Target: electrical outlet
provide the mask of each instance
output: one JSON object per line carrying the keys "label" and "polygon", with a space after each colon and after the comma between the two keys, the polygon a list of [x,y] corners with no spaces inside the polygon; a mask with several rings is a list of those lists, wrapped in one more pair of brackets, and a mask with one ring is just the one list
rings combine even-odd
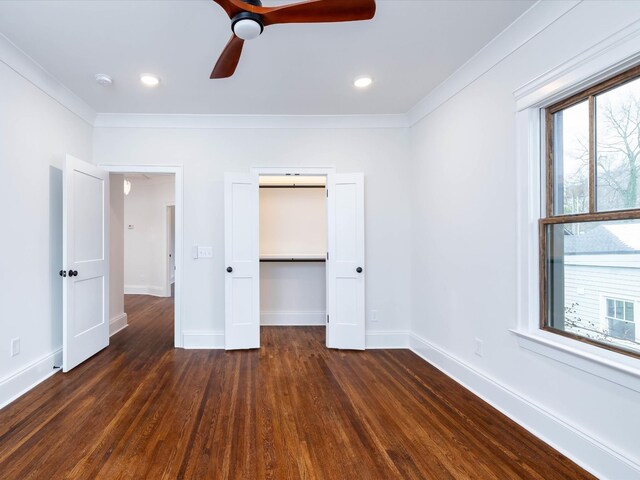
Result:
{"label": "electrical outlet", "polygon": [[377,323],[379,322],[378,317],[378,311],[376,310],[371,310],[371,316],[370,314],[371,323]]}
{"label": "electrical outlet", "polygon": [[15,338],[11,340],[11,355],[12,357],[17,356],[20,352],[20,338]]}
{"label": "electrical outlet", "polygon": [[483,342],[481,339],[477,338],[475,338],[475,354],[480,357],[482,357],[482,352]]}

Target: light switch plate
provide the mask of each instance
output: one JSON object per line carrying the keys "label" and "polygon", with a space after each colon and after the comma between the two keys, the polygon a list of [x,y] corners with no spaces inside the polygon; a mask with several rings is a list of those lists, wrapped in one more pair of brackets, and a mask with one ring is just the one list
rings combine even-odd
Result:
{"label": "light switch plate", "polygon": [[198,249],[198,258],[212,258],[213,256],[213,251],[212,247],[208,246],[199,246]]}

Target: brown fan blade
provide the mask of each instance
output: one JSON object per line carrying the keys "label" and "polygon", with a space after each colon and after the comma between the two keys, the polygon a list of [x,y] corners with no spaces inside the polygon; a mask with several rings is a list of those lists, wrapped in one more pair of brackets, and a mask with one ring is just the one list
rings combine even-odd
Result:
{"label": "brown fan blade", "polygon": [[222,7],[230,18],[241,12],[245,10],[244,6],[245,4],[239,0],[233,1],[235,0],[212,0],[216,3]]}
{"label": "brown fan blade", "polygon": [[211,79],[217,79],[230,77],[235,71],[239,61],[244,44],[244,40],[234,35],[233,34],[219,58],[210,76]]}
{"label": "brown fan blade", "polygon": [[265,26],[274,24],[291,23],[306,23],[339,22],[365,20],[371,19],[375,15],[376,7],[375,0],[313,0],[311,1],[270,8],[265,12],[259,12],[262,17],[262,21]]}

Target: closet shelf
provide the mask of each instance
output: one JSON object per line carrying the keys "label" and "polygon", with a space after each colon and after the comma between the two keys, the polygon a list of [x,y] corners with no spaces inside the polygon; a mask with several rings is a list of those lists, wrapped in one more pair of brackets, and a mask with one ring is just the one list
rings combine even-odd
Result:
{"label": "closet shelf", "polygon": [[284,254],[264,254],[260,256],[260,261],[263,262],[324,262],[326,258],[326,254],[322,253],[320,254],[294,254],[290,255]]}

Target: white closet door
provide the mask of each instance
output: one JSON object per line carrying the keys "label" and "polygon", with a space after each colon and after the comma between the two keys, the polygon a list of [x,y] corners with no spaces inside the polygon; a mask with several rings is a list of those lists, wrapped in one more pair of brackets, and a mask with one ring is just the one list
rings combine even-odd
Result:
{"label": "white closet door", "polygon": [[327,273],[327,346],[331,348],[364,350],[365,346],[365,276],[364,253],[364,177],[362,173],[353,174],[331,174],[327,176],[328,199],[328,250]]}
{"label": "white closet door", "polygon": [[67,372],[108,345],[109,339],[108,304],[108,250],[107,246],[108,224],[108,172],[68,155],[64,164],[63,191],[63,268],[60,273],[63,279],[63,371]]}
{"label": "white closet door", "polygon": [[225,350],[259,348],[260,344],[259,231],[259,193],[258,176],[251,174],[225,174],[225,335]]}

